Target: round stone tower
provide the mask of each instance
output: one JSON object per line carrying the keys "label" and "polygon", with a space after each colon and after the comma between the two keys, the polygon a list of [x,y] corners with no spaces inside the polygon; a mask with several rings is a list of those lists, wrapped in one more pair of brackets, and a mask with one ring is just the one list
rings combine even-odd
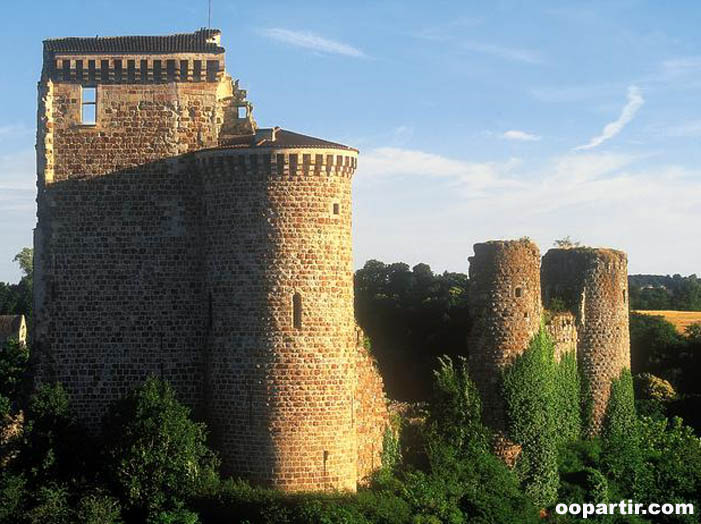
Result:
{"label": "round stone tower", "polygon": [[257,130],[255,134],[233,138],[218,148],[194,153],[193,174],[202,177],[203,229],[209,328],[207,361],[208,418],[226,470],[287,491],[314,490],[355,490],[357,453],[354,405],[356,342],[353,308],[353,277],[351,231],[351,179],[357,163],[357,149],[274,128]]}
{"label": "round stone tower", "polygon": [[493,241],[475,244],[473,257],[469,257],[469,289],[470,311],[473,322],[469,342],[469,362],[471,374],[482,396],[484,422],[497,432],[496,452],[509,462],[519,450],[505,439],[506,419],[500,381],[501,371],[528,347],[531,337],[539,330],[541,315],[540,256],[538,247],[529,240]]}
{"label": "round stone tower", "polygon": [[630,367],[629,317],[627,268],[627,258],[624,252],[611,249],[595,248],[550,249],[543,258],[542,265],[543,301],[547,309],[568,309],[575,315],[578,335],[577,358],[591,401],[592,415],[588,429],[589,434],[594,435],[600,431],[606,411],[612,379],[619,377],[622,370]]}

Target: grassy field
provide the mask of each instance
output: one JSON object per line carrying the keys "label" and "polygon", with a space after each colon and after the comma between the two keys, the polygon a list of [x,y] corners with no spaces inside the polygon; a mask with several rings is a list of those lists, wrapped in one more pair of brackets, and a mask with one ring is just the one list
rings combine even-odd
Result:
{"label": "grassy field", "polygon": [[701,311],[683,311],[661,310],[637,310],[633,312],[655,316],[662,316],[666,320],[674,325],[678,332],[683,333],[687,326],[694,323],[701,323]]}

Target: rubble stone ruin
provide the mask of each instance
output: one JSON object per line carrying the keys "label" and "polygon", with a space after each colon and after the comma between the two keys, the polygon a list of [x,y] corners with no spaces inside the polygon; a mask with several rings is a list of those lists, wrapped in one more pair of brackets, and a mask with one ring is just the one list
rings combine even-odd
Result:
{"label": "rubble stone ruin", "polygon": [[226,471],[285,490],[355,490],[357,483],[380,465],[382,438],[388,419],[382,381],[354,323],[351,227],[351,183],[358,157],[357,149],[278,128],[258,128],[244,90],[227,74],[219,30],[205,29],[190,34],[56,39],[44,41],[44,61],[39,87],[37,147],[38,177],[38,222],[35,231],[35,315],[33,356],[37,383],[62,381],[83,424],[95,431],[108,406],[151,374],[171,381],[181,398],[207,421]]}
{"label": "rubble stone ruin", "polygon": [[630,350],[628,320],[627,258],[623,252],[610,249],[581,247],[550,249],[541,260],[538,246],[526,239],[509,241],[492,241],[474,245],[474,256],[470,258],[469,283],[470,312],[474,322],[470,338],[470,368],[483,400],[484,422],[496,431],[495,451],[509,462],[520,452],[519,446],[509,441],[505,434],[507,423],[500,382],[501,372],[527,349],[530,340],[539,330],[544,312],[547,322],[545,326],[555,345],[555,358],[558,362],[564,352],[575,351],[584,382],[592,401],[592,416],[586,429],[589,435],[599,434],[604,420],[612,380],[619,377],[622,370],[630,367]]}

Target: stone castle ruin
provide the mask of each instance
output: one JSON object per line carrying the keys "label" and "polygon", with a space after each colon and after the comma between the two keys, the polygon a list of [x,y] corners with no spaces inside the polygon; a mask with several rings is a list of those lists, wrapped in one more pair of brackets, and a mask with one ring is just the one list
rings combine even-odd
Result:
{"label": "stone castle ruin", "polygon": [[[285,490],[355,490],[358,483],[381,464],[383,436],[389,420],[382,379],[354,321],[351,222],[351,180],[359,158],[357,149],[278,128],[258,128],[244,90],[228,75],[219,30],[205,29],[190,34],[56,39],[44,41],[44,63],[39,85],[37,147],[38,221],[35,231],[33,361],[37,383],[62,382],[82,423],[95,430],[109,405],[151,374],[171,381],[182,400],[207,422],[226,471]],[[626,255],[612,250],[584,249],[550,250],[541,261],[537,246],[525,240],[477,244],[470,268],[470,297],[475,327],[470,339],[471,366],[484,400],[486,422],[498,431],[504,429],[504,411],[497,385],[499,372],[524,350],[540,325],[542,310],[559,305],[548,326],[560,353],[575,349],[594,400],[593,432],[600,428],[611,379],[629,365]]]}
{"label": "stone castle ruin", "polygon": [[355,489],[357,482],[379,466],[383,435],[388,419],[381,379],[354,323],[351,229],[351,182],[359,152],[350,147],[277,128],[258,129],[245,93],[227,73],[219,30],[167,36],[56,39],[44,41],[44,62],[39,88],[38,134],[38,222],[35,232],[35,302],[34,357],[38,382],[63,382],[84,425],[96,428],[108,405],[152,374],[171,381],[181,398],[207,421],[226,470],[284,490]]}
{"label": "stone castle ruin", "polygon": [[627,259],[624,253],[610,249],[576,247],[549,250],[541,260],[537,245],[527,240],[485,242],[474,246],[474,256],[470,258],[469,283],[469,299],[473,327],[470,337],[470,369],[483,398],[485,423],[497,432],[497,452],[508,459],[518,453],[518,447],[504,437],[507,422],[500,381],[501,372],[526,350],[532,337],[539,331],[544,312],[547,319],[545,327],[555,345],[555,359],[559,360],[564,353],[574,350],[592,405],[592,415],[587,432],[592,435],[600,432],[604,419],[612,380],[619,377],[622,370],[630,367],[630,351],[628,321],[628,306]]}

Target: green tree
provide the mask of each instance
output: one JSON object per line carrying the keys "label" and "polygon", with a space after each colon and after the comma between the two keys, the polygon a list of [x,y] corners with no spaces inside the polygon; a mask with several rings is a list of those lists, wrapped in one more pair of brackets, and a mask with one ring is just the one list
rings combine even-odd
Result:
{"label": "green tree", "polygon": [[168,383],[152,377],[112,406],[104,421],[103,430],[106,470],[128,510],[135,514],[153,517],[162,511],[177,509],[188,497],[193,495],[201,483],[215,474],[219,462],[206,445],[206,433],[204,425],[192,421],[189,416],[191,411],[176,399],[174,390]]}
{"label": "green tree", "polygon": [[18,263],[25,277],[27,277],[31,280],[33,273],[33,248],[25,247],[18,253],[14,257],[13,261]]}

